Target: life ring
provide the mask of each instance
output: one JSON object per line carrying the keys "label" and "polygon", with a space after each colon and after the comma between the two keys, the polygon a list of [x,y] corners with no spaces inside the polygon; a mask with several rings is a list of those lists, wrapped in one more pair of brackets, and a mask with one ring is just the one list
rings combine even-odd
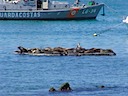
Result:
{"label": "life ring", "polygon": [[78,12],[76,10],[72,10],[70,14],[73,16]]}
{"label": "life ring", "polygon": [[80,8],[75,8],[71,10],[68,16],[68,17],[72,18],[73,17],[78,13],[79,9]]}

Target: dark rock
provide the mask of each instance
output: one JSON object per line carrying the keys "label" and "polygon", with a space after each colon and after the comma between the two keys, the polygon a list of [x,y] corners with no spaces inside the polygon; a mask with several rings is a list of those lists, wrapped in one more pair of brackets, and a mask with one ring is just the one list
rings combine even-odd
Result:
{"label": "dark rock", "polygon": [[49,92],[55,92],[57,90],[53,87],[52,86],[49,90]]}
{"label": "dark rock", "polygon": [[105,86],[103,85],[101,86],[99,87],[101,88],[105,88]]}
{"label": "dark rock", "polygon": [[106,87],[103,85],[99,86],[97,86],[95,87],[102,89]]}
{"label": "dark rock", "polygon": [[62,86],[58,89],[61,91],[71,91],[72,90],[69,83],[66,83],[62,84]]}

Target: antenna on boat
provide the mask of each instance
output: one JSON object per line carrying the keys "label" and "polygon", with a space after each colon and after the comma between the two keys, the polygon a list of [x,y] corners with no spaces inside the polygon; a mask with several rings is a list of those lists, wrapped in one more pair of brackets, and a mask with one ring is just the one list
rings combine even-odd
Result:
{"label": "antenna on boat", "polygon": [[105,16],[105,10],[104,6],[106,5],[103,5],[103,13],[100,15]]}

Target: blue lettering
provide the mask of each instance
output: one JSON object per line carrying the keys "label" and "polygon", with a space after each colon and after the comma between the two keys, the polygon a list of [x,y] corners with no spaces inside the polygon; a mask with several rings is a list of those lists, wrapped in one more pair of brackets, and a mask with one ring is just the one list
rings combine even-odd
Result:
{"label": "blue lettering", "polygon": [[8,13],[8,17],[11,17],[11,13]]}
{"label": "blue lettering", "polygon": [[4,12],[4,17],[8,17],[6,12],[5,14]]}
{"label": "blue lettering", "polygon": [[3,17],[3,13],[0,13],[0,17]]}
{"label": "blue lettering", "polygon": [[24,18],[25,16],[26,18],[26,13],[22,13]]}
{"label": "blue lettering", "polygon": [[37,15],[35,11],[34,13],[34,17],[37,17]]}
{"label": "blue lettering", "polygon": [[40,12],[38,12],[37,15],[37,17],[40,17]]}
{"label": "blue lettering", "polygon": [[[41,16],[40,12],[1,12],[0,15],[0,17],[10,17],[14,18],[14,17],[18,18],[19,17],[20,18],[25,17],[23,18],[27,17],[25,18],[34,17],[40,17]],[[94,9],[94,11],[95,11],[95,10]]]}
{"label": "blue lettering", "polygon": [[19,13],[19,17],[22,17],[22,13]]}
{"label": "blue lettering", "polygon": [[29,13],[28,12],[26,17],[29,17]]}
{"label": "blue lettering", "polygon": [[17,12],[15,15],[15,17],[19,17]]}
{"label": "blue lettering", "polygon": [[15,17],[15,13],[10,14],[13,16],[11,17]]}
{"label": "blue lettering", "polygon": [[33,13],[30,13],[30,17],[33,17]]}

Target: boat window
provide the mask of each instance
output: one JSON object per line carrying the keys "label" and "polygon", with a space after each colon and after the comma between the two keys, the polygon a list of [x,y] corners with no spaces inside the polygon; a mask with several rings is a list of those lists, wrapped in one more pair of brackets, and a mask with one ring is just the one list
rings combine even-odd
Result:
{"label": "boat window", "polygon": [[44,2],[47,2],[47,0],[44,0]]}

